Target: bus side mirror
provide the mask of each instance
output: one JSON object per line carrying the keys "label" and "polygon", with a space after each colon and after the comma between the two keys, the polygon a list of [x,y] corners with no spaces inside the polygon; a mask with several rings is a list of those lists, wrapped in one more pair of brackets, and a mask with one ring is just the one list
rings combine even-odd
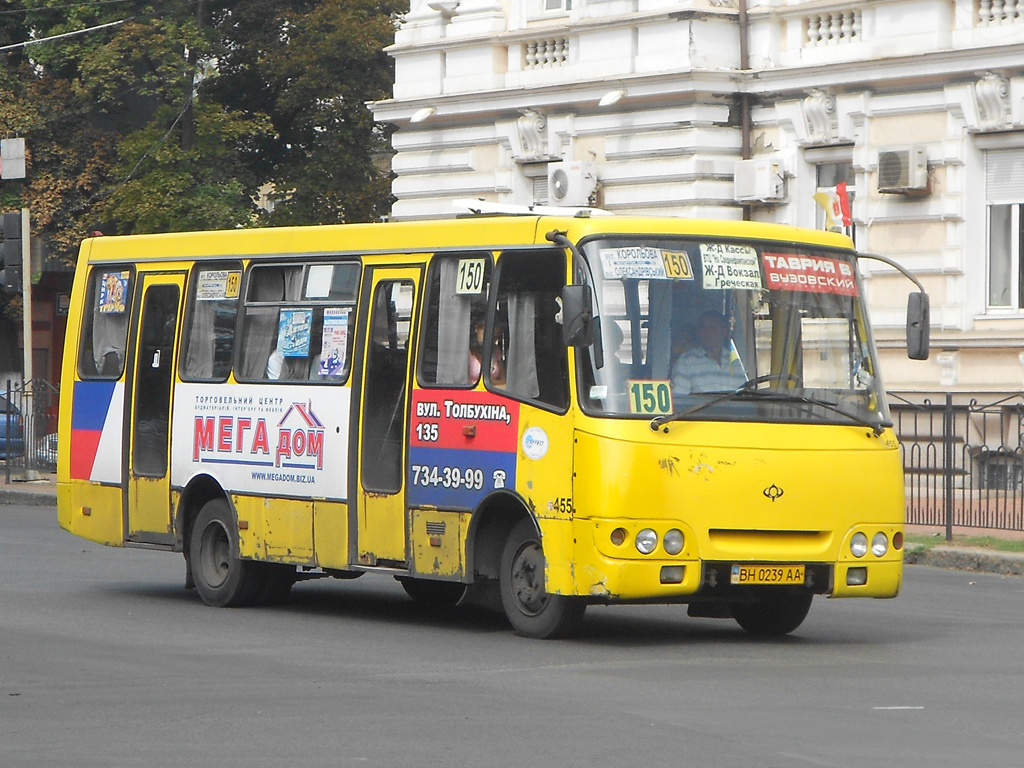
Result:
{"label": "bus side mirror", "polygon": [[593,304],[591,286],[574,284],[564,286],[562,290],[562,330],[563,342],[568,346],[590,346],[594,341]]}
{"label": "bus side mirror", "polygon": [[915,360],[928,360],[930,349],[930,303],[928,294],[921,292],[910,293],[908,299],[906,333],[907,353],[909,358]]}

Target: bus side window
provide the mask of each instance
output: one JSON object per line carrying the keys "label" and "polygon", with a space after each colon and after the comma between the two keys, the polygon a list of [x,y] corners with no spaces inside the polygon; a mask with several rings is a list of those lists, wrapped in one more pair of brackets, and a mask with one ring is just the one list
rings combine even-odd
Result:
{"label": "bus side window", "polygon": [[489,252],[438,256],[432,262],[428,279],[427,300],[424,317],[423,349],[420,364],[420,380],[423,385],[458,386],[474,385],[479,380],[483,341],[483,331],[491,269]]}
{"label": "bus side window", "polygon": [[239,337],[242,341],[239,348],[238,367],[235,374],[242,380],[263,380],[267,378],[268,363],[277,345],[282,310],[288,301],[297,301],[301,290],[302,266],[254,266],[250,272],[247,285],[245,306]]}
{"label": "bus side window", "polygon": [[119,379],[124,369],[128,324],[130,315],[134,272],[129,268],[106,267],[94,270],[91,275],[84,314],[79,371],[82,378],[102,378]]}
{"label": "bus side window", "polygon": [[304,296],[309,301],[325,301],[325,306],[314,306],[309,365],[307,377],[311,381],[339,384],[344,383],[350,368],[351,348],[353,336],[350,325],[354,313],[361,269],[358,262],[351,261],[338,263],[313,265],[309,268]]}
{"label": "bus side window", "polygon": [[235,338],[237,310],[242,266],[236,263],[224,266],[206,266],[193,270],[191,290],[183,335],[183,346],[181,377],[185,380],[225,380],[230,372]]}
{"label": "bus side window", "polygon": [[547,251],[506,253],[499,263],[497,274],[497,304],[499,316],[504,312],[507,317],[508,346],[503,390],[512,396],[545,404],[558,409],[567,408],[569,400],[567,352],[561,336],[559,297],[565,282],[565,260],[561,251]]}

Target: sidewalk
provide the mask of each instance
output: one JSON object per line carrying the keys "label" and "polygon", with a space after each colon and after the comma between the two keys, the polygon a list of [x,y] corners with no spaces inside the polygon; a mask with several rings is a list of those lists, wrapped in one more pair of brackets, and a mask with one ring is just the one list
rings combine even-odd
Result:
{"label": "sidewalk", "polygon": [[[1006,575],[1024,575],[1024,553],[1005,552],[989,549],[953,545],[944,543],[945,529],[940,526],[927,526],[907,525],[906,534],[922,535],[933,535],[941,541],[931,548],[913,544],[907,544],[904,560],[908,564],[920,564],[953,569],[994,573]],[[0,477],[0,505],[56,506],[56,476],[51,474],[43,474],[37,481],[4,483]],[[1024,539],[1024,532],[954,528],[954,535],[985,536],[1015,540]]]}
{"label": "sidewalk", "polygon": [[40,480],[24,482],[12,480],[9,484],[5,483],[2,473],[0,475],[0,505],[51,506],[56,506],[56,476],[52,474],[40,473]]}

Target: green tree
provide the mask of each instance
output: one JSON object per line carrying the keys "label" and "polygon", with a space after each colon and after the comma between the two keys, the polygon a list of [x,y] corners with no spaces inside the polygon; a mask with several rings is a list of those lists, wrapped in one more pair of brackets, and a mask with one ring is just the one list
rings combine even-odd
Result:
{"label": "green tree", "polygon": [[220,101],[251,115],[266,114],[273,125],[273,134],[250,145],[249,162],[259,177],[272,184],[279,202],[269,220],[273,223],[301,224],[375,220],[387,214],[392,202],[387,157],[391,130],[375,123],[364,102],[388,97],[393,80],[393,65],[382,49],[393,41],[396,19],[405,3],[398,0],[348,0],[341,2],[298,0],[242,0],[214,15],[214,22],[223,32],[224,53],[218,62],[218,77],[211,81],[209,90]]}
{"label": "green tree", "polygon": [[[22,184],[4,184],[2,194],[32,207],[36,234],[42,233],[53,251],[72,259],[80,239],[98,226],[117,234],[287,223],[312,223],[373,220],[387,213],[390,202],[386,127],[375,125],[364,102],[388,96],[392,65],[381,49],[391,42],[401,0],[230,0],[185,4],[130,1],[70,4],[65,0],[0,0],[0,46],[108,25],[88,32],[11,50],[0,61],[0,134],[25,136],[30,154],[28,179]],[[270,216],[256,208],[260,190],[274,189],[279,204]]]}

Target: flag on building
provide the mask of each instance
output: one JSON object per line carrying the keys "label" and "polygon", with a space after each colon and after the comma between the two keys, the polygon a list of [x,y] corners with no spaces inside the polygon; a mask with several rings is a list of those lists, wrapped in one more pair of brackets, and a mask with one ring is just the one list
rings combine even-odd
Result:
{"label": "flag on building", "polygon": [[842,182],[835,187],[819,188],[814,196],[815,201],[824,209],[826,216],[825,228],[830,230],[839,225],[847,228],[853,224],[849,196],[846,182]]}

